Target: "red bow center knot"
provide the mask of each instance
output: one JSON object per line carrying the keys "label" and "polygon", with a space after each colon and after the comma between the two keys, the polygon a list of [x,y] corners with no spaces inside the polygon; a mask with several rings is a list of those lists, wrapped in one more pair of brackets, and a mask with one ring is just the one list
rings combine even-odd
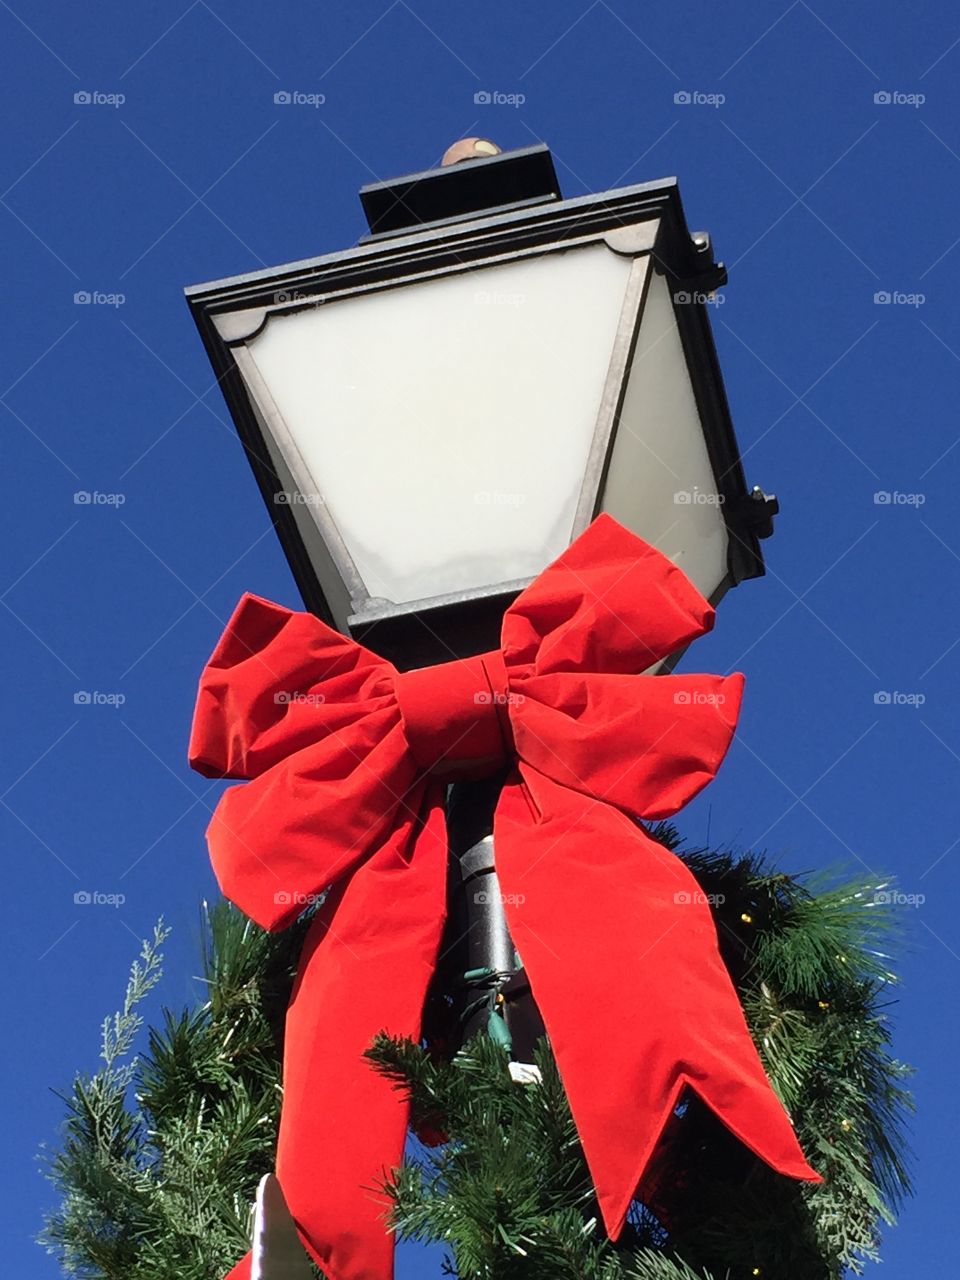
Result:
{"label": "red bow center knot", "polygon": [[633,1199],[655,1183],[653,1151],[684,1090],[692,1088],[742,1142],[782,1175],[818,1181],[765,1074],[719,948],[710,905],[683,861],[651,839],[637,820],[669,817],[713,778],[736,731],[742,676],[644,674],[713,627],[713,610],[676,565],[607,516],[601,516],[505,610],[500,650],[407,674],[315,618],[248,595],[241,601],[202,676],[191,742],[191,761],[206,774],[250,779],[222,795],[207,833],[213,864],[225,894],[266,928],[282,928],[318,900],[287,1016],[277,1172],[305,1248],[333,1280],[390,1280],[393,1249],[375,1187],[402,1156],[408,1113],[403,1097],[367,1064],[363,1054],[379,1031],[419,1040],[424,997],[440,952],[446,905],[447,846],[443,783],[452,777],[479,778],[509,766],[494,817],[495,858],[508,924],[540,1009],[611,1238],[618,1237]]}
{"label": "red bow center knot", "polygon": [[522,695],[512,694],[502,652],[492,651],[481,655],[402,673],[396,677],[396,695],[410,753],[421,770],[442,778],[480,778],[499,770],[516,756],[508,708]]}

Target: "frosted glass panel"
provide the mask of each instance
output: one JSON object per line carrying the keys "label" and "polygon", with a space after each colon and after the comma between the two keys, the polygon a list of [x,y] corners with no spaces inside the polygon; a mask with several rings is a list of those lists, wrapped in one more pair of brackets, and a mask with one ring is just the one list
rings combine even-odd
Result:
{"label": "frosted glass panel", "polygon": [[399,603],[532,576],[568,545],[632,261],[597,243],[524,261],[475,270],[272,318],[248,348],[302,459],[302,487],[322,494],[371,596]]}
{"label": "frosted glass panel", "polygon": [[725,579],[728,536],[716,480],[707,451],[666,278],[652,275],[634,359],[630,371],[621,418],[601,507],[677,562],[705,596],[711,596]]}

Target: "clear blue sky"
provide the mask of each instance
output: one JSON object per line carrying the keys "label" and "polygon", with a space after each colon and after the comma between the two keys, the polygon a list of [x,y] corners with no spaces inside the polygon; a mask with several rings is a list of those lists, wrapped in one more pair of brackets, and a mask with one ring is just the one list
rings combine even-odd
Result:
{"label": "clear blue sky", "polygon": [[[219,788],[188,772],[185,751],[197,673],[243,589],[296,606],[295,590],[181,297],[182,285],[346,247],[365,231],[356,191],[364,182],[430,166],[458,135],[486,132],[508,148],[549,141],[568,195],[678,174],[691,226],[708,228],[732,275],[714,321],[749,480],[779,494],[783,507],[764,580],[745,584],[723,603],[717,633],[698,646],[693,665],[748,674],[743,729],[717,784],[682,819],[688,838],[766,847],[792,872],[844,862],[891,870],[924,905],[910,909],[897,1023],[898,1052],[916,1064],[918,1193],[885,1246],[888,1280],[938,1273],[954,1260],[953,1208],[958,1175],[957,1009],[960,734],[957,705],[960,624],[959,413],[960,14],[943,0],[910,10],[886,0],[842,4],[688,0],[650,6],[566,0],[540,6],[363,0],[347,5],[170,0],[149,4],[0,0],[4,141],[0,171],[0,261],[5,321],[0,363],[5,474],[0,634],[6,677],[2,809],[2,946],[8,1010],[0,1092],[6,1104],[2,1235],[9,1274],[54,1277],[57,1268],[30,1241],[50,1196],[34,1162],[38,1142],[53,1136],[62,1108],[49,1090],[96,1063],[100,1019],[116,1006],[136,944],[161,913],[175,929],[158,1006],[194,998],[197,901],[214,890],[202,835]],[[326,95],[323,107],[274,105],[280,90]],[[81,890],[126,895],[122,907],[74,905]],[[521,107],[474,105],[481,90],[525,96]],[[123,505],[75,505],[76,490],[123,495]],[[75,705],[78,690],[123,695],[123,705]],[[121,305],[73,303],[78,291],[125,295]],[[924,703],[875,704],[878,690],[924,696]],[[719,106],[674,103],[680,91],[725,97]],[[73,101],[76,93],[125,96],[123,103]],[[877,506],[879,490],[925,499]],[[874,102],[877,92],[926,100]]]}

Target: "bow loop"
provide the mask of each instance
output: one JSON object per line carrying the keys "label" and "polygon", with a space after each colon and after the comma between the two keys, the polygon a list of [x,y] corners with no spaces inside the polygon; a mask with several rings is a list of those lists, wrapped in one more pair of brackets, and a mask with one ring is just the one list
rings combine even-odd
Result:
{"label": "bow loop", "polygon": [[557,673],[519,681],[524,697],[512,715],[519,759],[571,790],[615,806],[631,816],[656,820],[674,815],[714,778],[734,736],[742,695],[742,675],[631,676]]}
{"label": "bow loop", "polygon": [[390,664],[327,626],[311,614],[293,611],[248,593],[242,597],[204,671],[198,695],[189,750],[191,767],[210,777],[253,778],[327,734],[342,733],[368,715],[394,707]]}
{"label": "bow loop", "polygon": [[[211,859],[225,895],[266,929],[283,928],[399,829],[404,832],[418,817],[422,797],[414,788],[418,771],[408,752],[394,687],[397,673],[392,665],[307,613],[296,613],[248,593],[241,599],[201,678],[190,746],[191,765],[208,776],[253,779],[223,794],[206,833]],[[336,803],[339,819],[332,830],[325,810]]]}
{"label": "bow loop", "polygon": [[[507,609],[502,630],[503,650],[513,672],[527,666],[542,675],[560,672],[638,674],[678,651],[713,628],[714,610],[678,567],[659,551],[626,532],[612,517],[602,513]],[[624,556],[625,537],[632,542],[631,554]]]}

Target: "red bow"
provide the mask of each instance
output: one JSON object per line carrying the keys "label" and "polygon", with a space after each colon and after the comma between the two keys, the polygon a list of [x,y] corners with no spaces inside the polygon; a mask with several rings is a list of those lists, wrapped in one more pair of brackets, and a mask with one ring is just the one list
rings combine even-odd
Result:
{"label": "red bow", "polygon": [[379,1030],[416,1039],[444,922],[447,851],[443,811],[444,777],[476,777],[512,762],[494,817],[496,863],[511,933],[528,974],[571,1105],[610,1237],[616,1238],[664,1126],[685,1086],[691,1086],[742,1142],[783,1175],[818,1181],[766,1076],[718,948],[710,907],[683,862],[644,834],[634,820],[671,816],[713,778],[734,736],[743,676],[641,674],[713,627],[713,610],[674,564],[605,515],[600,517],[506,609],[501,651],[405,674],[316,618],[244,595],[202,676],[190,749],[191,764],[207,775],[254,779],[223,794],[207,832],[212,861],[224,893],[264,928],[282,929],[330,886],[308,934],[287,1020],[278,1174],[305,1247],[334,1280],[383,1280],[392,1273],[392,1244],[371,1186],[401,1158],[408,1114],[401,1097],[361,1057]]}

